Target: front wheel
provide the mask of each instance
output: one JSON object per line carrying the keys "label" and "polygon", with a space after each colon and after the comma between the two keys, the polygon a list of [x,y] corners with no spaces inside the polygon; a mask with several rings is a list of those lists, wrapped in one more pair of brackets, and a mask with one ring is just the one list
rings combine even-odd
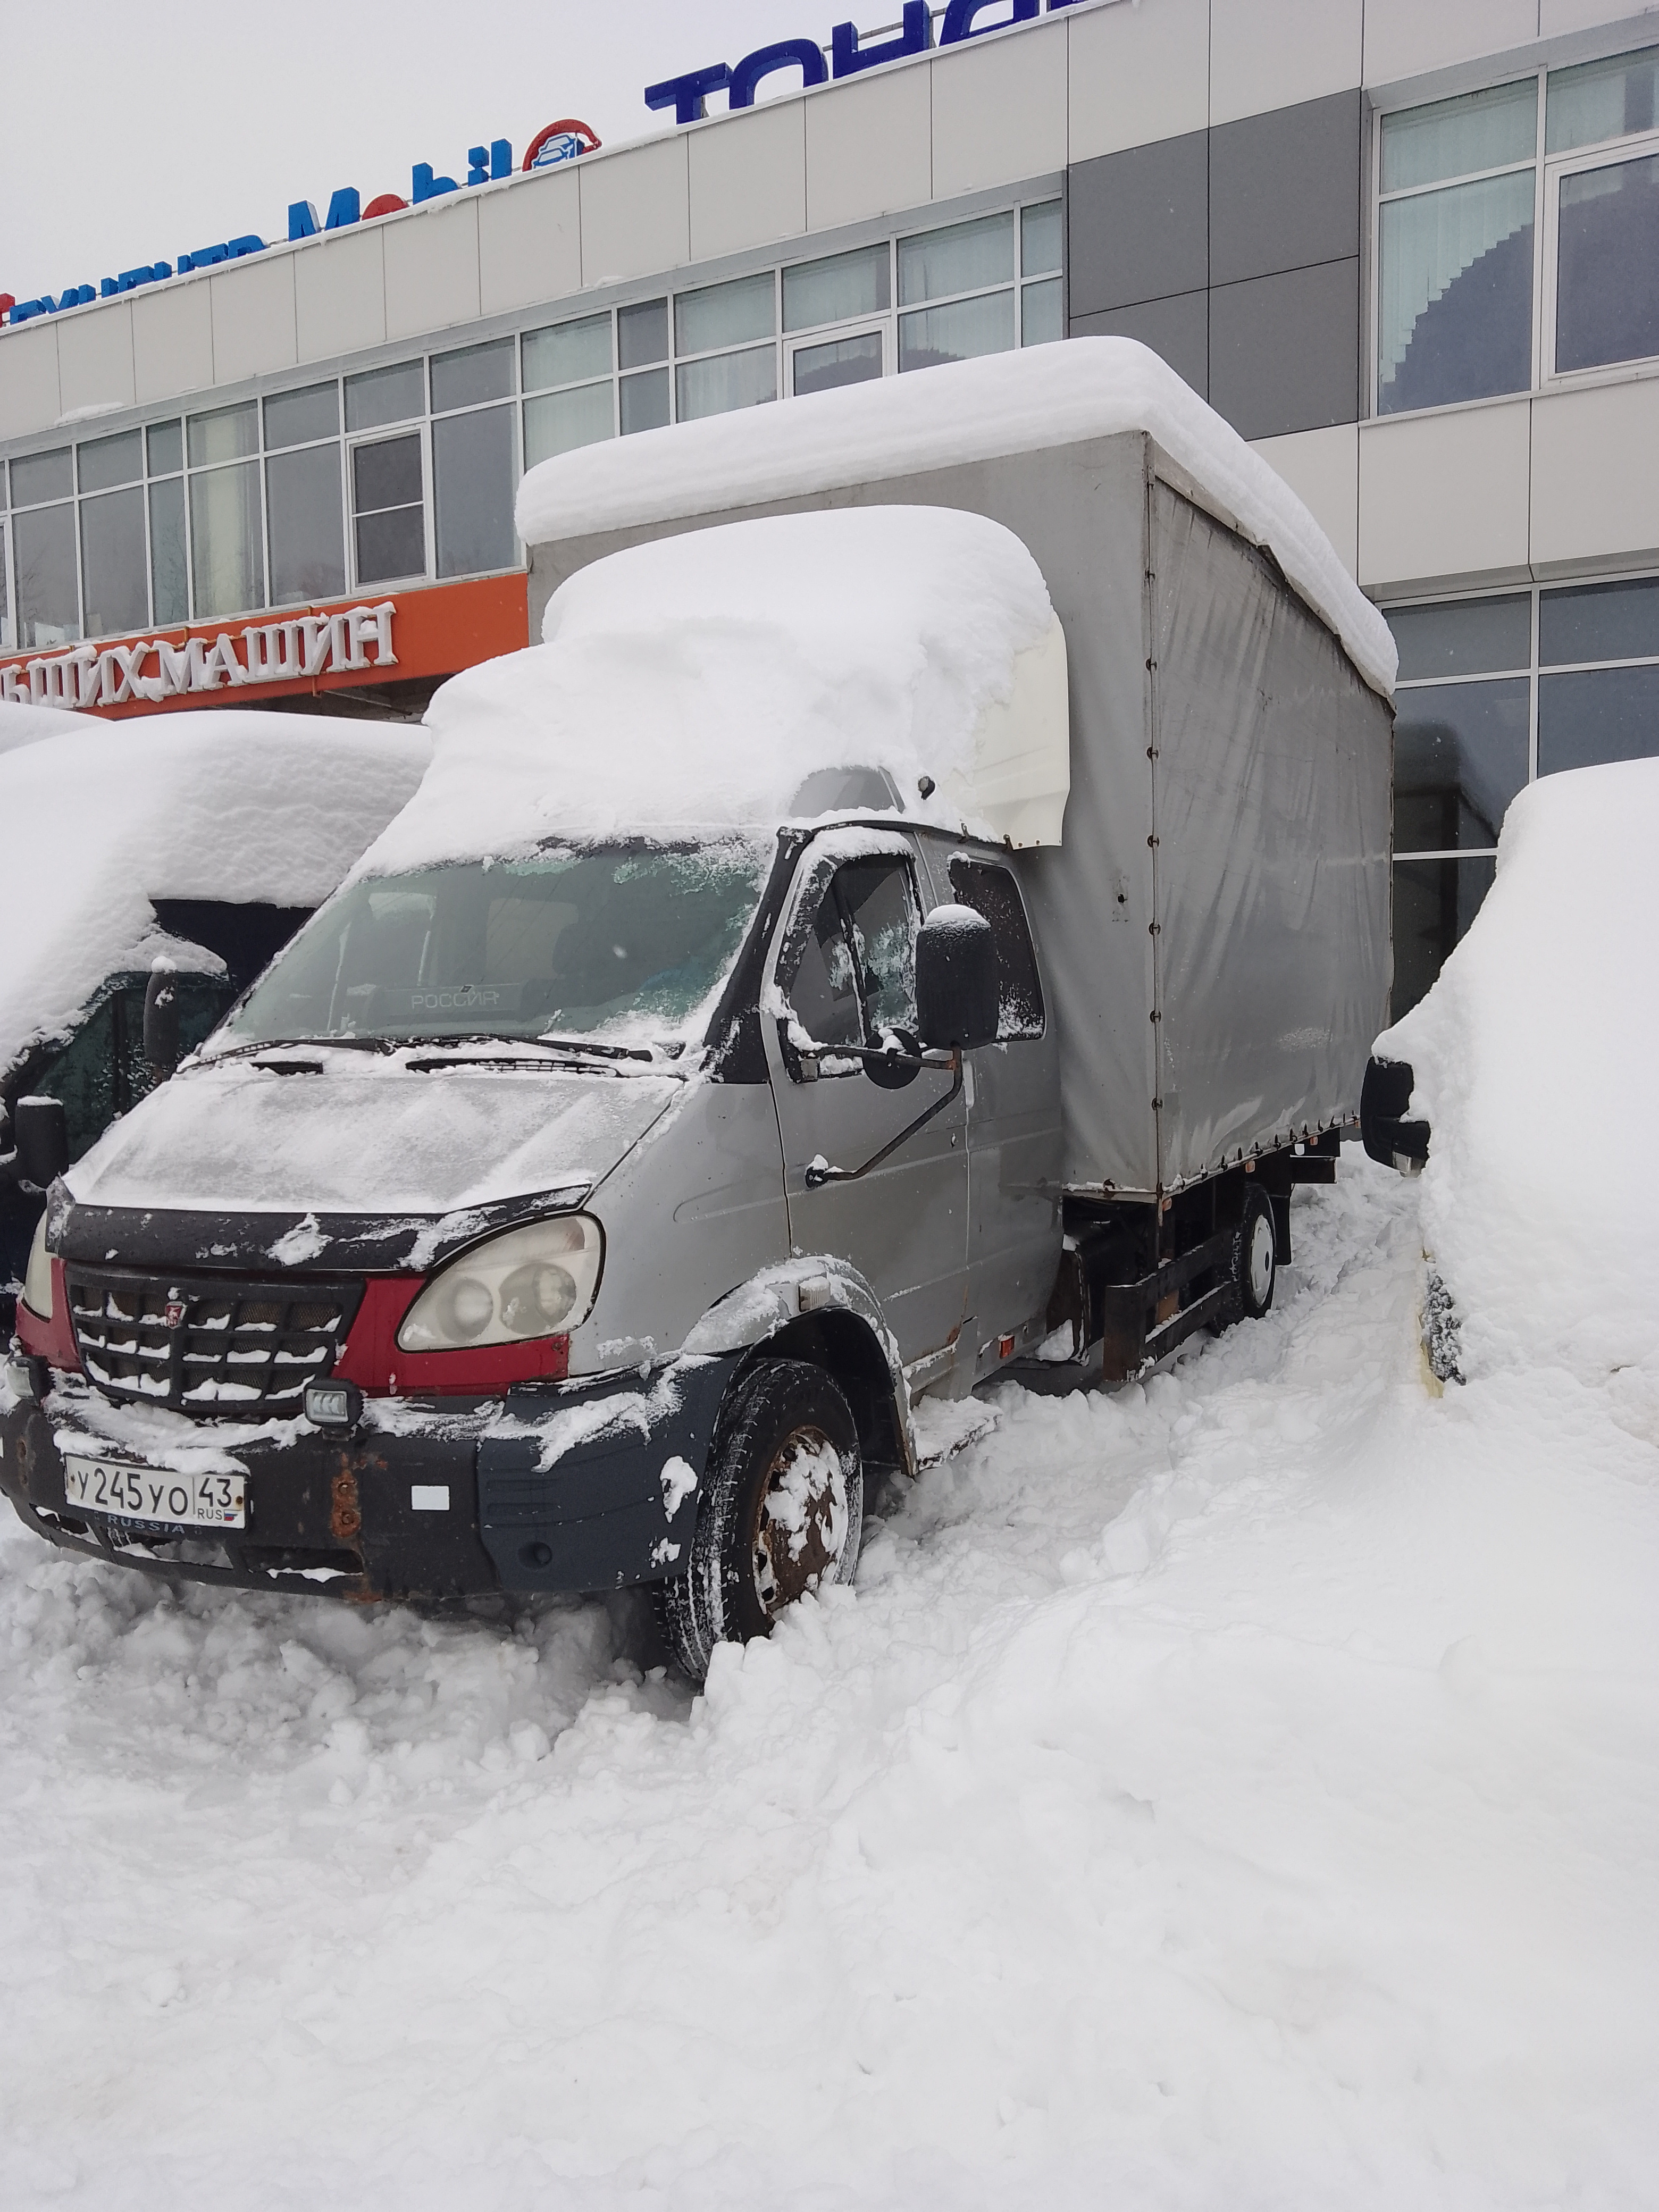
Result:
{"label": "front wheel", "polygon": [[799,1360],[779,1359],[761,1364],[738,1382],[721,1410],[686,1575],[660,1587],[659,1609],[663,1632],[679,1664],[694,1682],[703,1680],[717,1643],[767,1636],[780,1612],[809,1591],[853,1580],[863,1528],[863,1474],[856,1425],[842,1390],[822,1370]]}

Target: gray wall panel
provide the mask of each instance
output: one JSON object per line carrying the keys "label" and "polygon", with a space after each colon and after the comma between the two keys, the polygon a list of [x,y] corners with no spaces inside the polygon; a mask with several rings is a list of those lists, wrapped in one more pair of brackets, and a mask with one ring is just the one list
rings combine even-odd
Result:
{"label": "gray wall panel", "polygon": [[1201,397],[1208,398],[1210,385],[1208,295],[1201,290],[1173,298],[1164,298],[1099,313],[1070,318],[1070,337],[1094,335],[1131,337],[1158,354]]}
{"label": "gray wall panel", "polygon": [[1208,133],[1195,132],[1076,164],[1069,171],[1068,285],[1073,313],[1085,314],[1202,289],[1209,283]]}
{"label": "gray wall panel", "polygon": [[1356,89],[1235,122],[1210,132],[1210,283],[1217,286],[1358,255],[1360,234],[1362,125],[1360,95]]}
{"label": "gray wall panel", "polygon": [[1356,421],[1358,410],[1359,349],[1359,264],[1355,258],[1215,289],[1209,296],[1209,398],[1212,404],[1248,440]]}

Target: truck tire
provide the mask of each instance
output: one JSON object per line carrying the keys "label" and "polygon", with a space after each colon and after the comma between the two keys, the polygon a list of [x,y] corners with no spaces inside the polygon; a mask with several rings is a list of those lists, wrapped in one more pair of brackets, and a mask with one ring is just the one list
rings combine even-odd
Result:
{"label": "truck tire", "polygon": [[1231,1273],[1238,1290],[1242,1314],[1248,1318],[1261,1318],[1271,1308],[1276,1280],[1277,1238],[1272,1204],[1265,1192],[1252,1187],[1247,1196],[1242,1218],[1234,1231],[1231,1257]]}
{"label": "truck tire", "polygon": [[738,1381],[723,1407],[715,1433],[687,1573],[659,1587],[657,1608],[663,1633],[678,1664],[695,1683],[704,1680],[716,1644],[765,1637],[781,1610],[810,1590],[854,1578],[862,1532],[863,1475],[857,1429],[845,1396],[827,1373],[805,1361],[781,1359],[763,1362]]}

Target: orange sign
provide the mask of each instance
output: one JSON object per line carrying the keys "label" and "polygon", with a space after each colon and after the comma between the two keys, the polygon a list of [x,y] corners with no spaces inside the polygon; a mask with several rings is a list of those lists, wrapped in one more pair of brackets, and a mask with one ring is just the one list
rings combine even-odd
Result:
{"label": "orange sign", "polygon": [[528,643],[527,579],[517,571],[513,574],[291,609],[272,619],[251,618],[231,627],[202,623],[129,640],[91,644],[0,662],[0,696],[117,717],[216,703],[256,704],[270,699],[448,675]]}

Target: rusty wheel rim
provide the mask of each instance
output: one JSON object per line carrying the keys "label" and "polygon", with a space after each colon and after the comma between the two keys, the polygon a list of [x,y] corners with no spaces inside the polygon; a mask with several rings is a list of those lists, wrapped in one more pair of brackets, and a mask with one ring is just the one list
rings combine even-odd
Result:
{"label": "rusty wheel rim", "polygon": [[849,1521],[846,1468],[833,1441],[817,1425],[805,1425],[791,1431],[774,1454],[758,1502],[752,1548],[755,1593],[769,1619],[801,1596],[836,1580],[848,1538]]}

